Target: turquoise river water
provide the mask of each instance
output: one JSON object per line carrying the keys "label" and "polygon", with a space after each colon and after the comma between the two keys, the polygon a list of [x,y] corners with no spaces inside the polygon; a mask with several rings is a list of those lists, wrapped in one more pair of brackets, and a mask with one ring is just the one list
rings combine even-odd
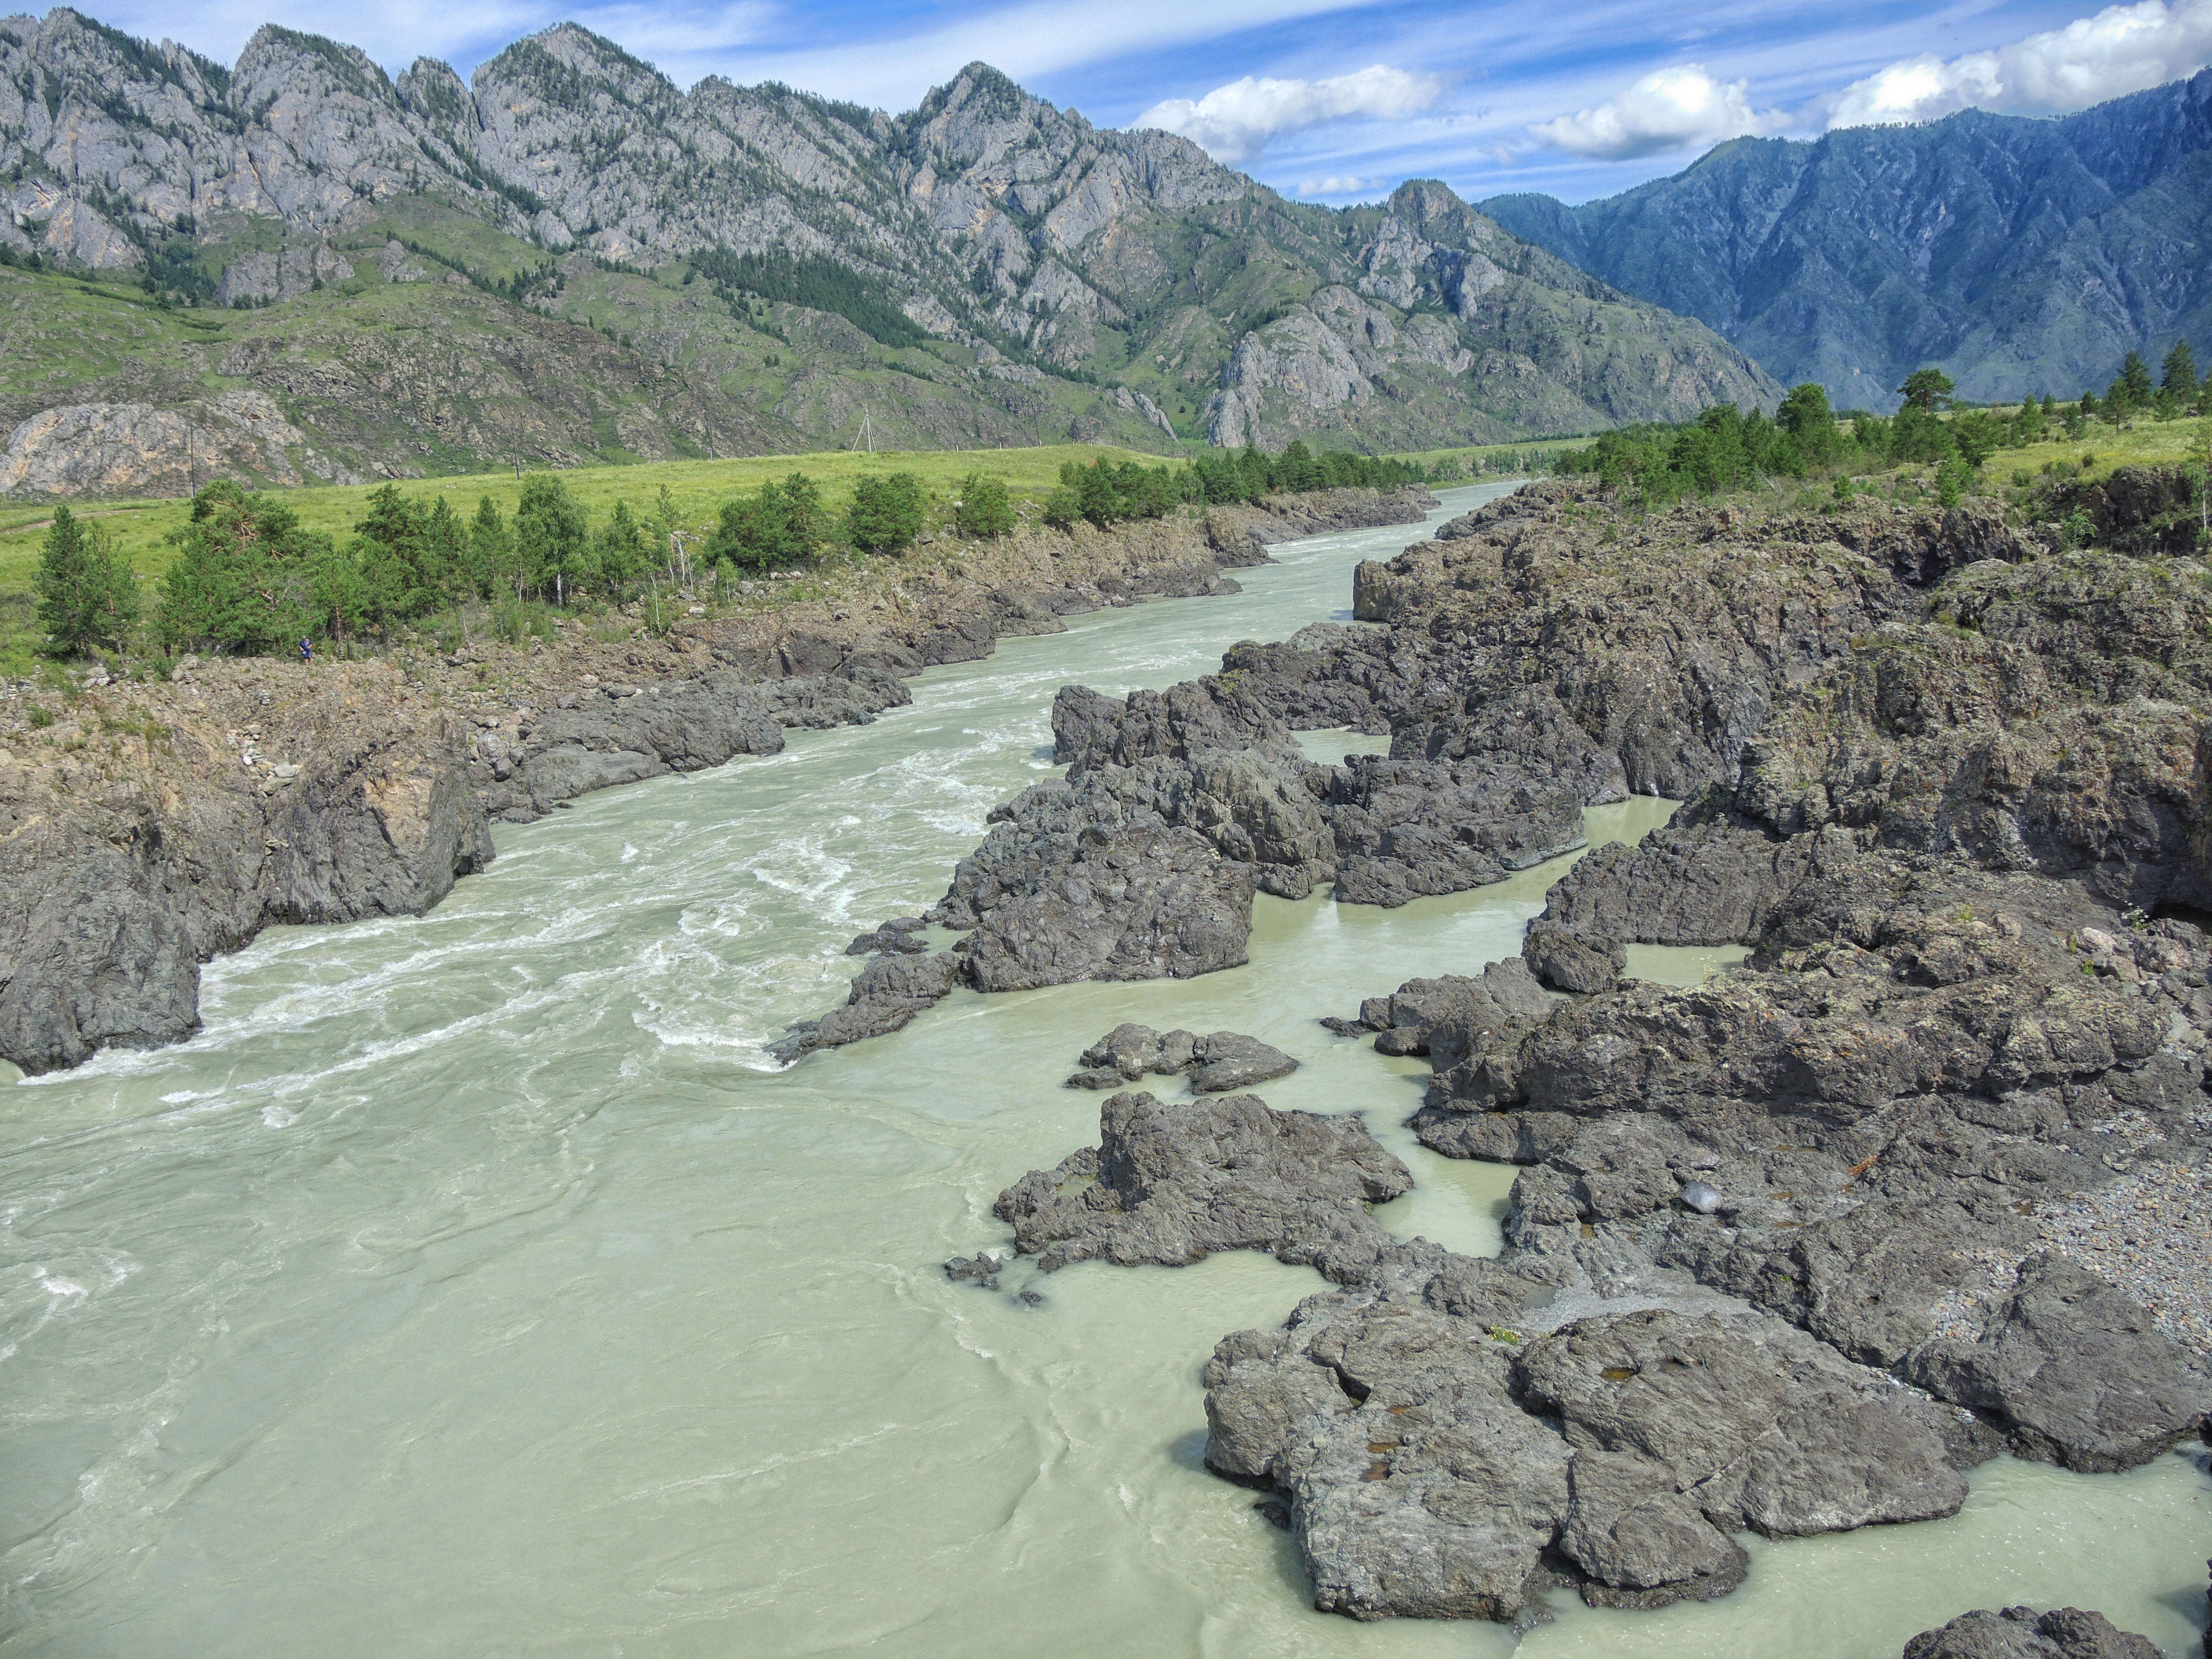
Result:
{"label": "turquoise river water", "polygon": [[[1277,1106],[1358,1111],[1416,1170],[1417,1190],[1380,1213],[1395,1231],[1492,1251],[1511,1171],[1428,1155],[1401,1128],[1423,1073],[1315,1024],[1416,974],[1470,970],[1510,953],[1564,859],[1485,890],[1387,912],[1261,898],[1249,966],[1193,981],[956,996],[900,1034],[775,1071],[762,1048],[787,1024],[842,998],[853,933],[933,902],[995,803],[1049,773],[1048,706],[1060,684],[1158,687],[1212,667],[1226,645],[1346,614],[1352,565],[1417,538],[1408,526],[1293,543],[1232,597],[1112,611],[917,681],[914,705],[866,727],[796,735],[785,754],[599,794],[532,827],[500,829],[498,861],[424,918],[272,933],[207,971],[204,1031],[188,1043],[0,1089],[0,1653],[10,1656],[1672,1656],[1869,1659],[1970,1606],[2088,1604],[2178,1652],[2201,1623],[2212,1486],[2187,1454],[2105,1478],[2002,1460],[1979,1470],[1954,1520],[1751,1547],[1752,1577],[1733,1596],[1651,1614],[1591,1611],[1561,1595],[1556,1621],[1522,1637],[1485,1624],[1358,1623],[1314,1613],[1288,1540],[1202,1466],[1201,1364],[1221,1334],[1278,1321],[1320,1279],[1250,1254],[1169,1271],[1085,1265],[1038,1280],[1042,1305],[945,1281],[940,1261],[1006,1241],[989,1207],[1000,1187],[1095,1139],[1098,1097],[1058,1087],[1082,1048],[1121,1020],[1253,1032],[1305,1061],[1264,1094]],[[1641,835],[1668,806],[1644,800],[1589,814],[1593,840]],[[1634,972],[1692,980],[1734,953],[1640,951]],[[1432,522],[1497,492],[1456,490]],[[1317,755],[1373,742],[1316,733]]]}

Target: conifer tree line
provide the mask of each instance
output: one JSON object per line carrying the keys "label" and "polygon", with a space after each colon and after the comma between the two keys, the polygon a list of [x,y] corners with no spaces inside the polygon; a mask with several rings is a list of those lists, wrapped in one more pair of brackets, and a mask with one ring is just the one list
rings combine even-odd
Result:
{"label": "conifer tree line", "polygon": [[1860,474],[1910,464],[1932,465],[1941,499],[1954,504],[1982,467],[1999,451],[2062,438],[2078,441],[2099,421],[2116,428],[2136,421],[2212,413],[2212,374],[2200,381],[2190,346],[2178,342],[2166,355],[2157,383],[2141,354],[2130,351],[2103,397],[2087,390],[2071,404],[2044,394],[2005,409],[1957,404],[1952,380],[1937,368],[1917,369],[1898,388],[1903,404],[1887,418],[1858,410],[1839,418],[1819,384],[1803,383],[1788,392],[1772,417],[1727,404],[1709,408],[1690,422],[1632,426],[1602,434],[1588,447],[1560,452],[1553,465],[1562,474],[1595,475],[1606,489],[1628,489],[1643,506],[1659,508],[1686,497],[1729,493],[1774,478],[1803,479],[1815,473]]}
{"label": "conifer tree line", "polygon": [[[526,473],[512,517],[487,495],[466,517],[443,496],[410,496],[392,483],[371,492],[352,535],[343,540],[307,527],[279,497],[220,480],[198,491],[147,619],[160,645],[251,653],[283,651],[301,639],[345,643],[385,637],[460,605],[624,605],[649,589],[800,566],[834,548],[871,557],[900,554],[926,533],[932,502],[921,479],[906,471],[859,477],[842,511],[830,510],[816,480],[798,471],[726,500],[703,538],[684,532],[666,487],[644,514],[622,501],[595,521],[557,473]],[[1042,507],[1045,522],[1059,529],[1160,517],[1182,506],[1249,501],[1271,493],[1421,481],[1422,469],[1402,461],[1313,452],[1296,442],[1275,456],[1249,447],[1176,468],[1101,458],[1087,467],[1069,463]],[[100,526],[57,508],[37,578],[40,623],[55,652],[121,651],[140,620],[140,595],[127,563]],[[977,471],[962,480],[947,516],[958,535],[987,539],[1012,532],[1021,516],[1004,481]]]}

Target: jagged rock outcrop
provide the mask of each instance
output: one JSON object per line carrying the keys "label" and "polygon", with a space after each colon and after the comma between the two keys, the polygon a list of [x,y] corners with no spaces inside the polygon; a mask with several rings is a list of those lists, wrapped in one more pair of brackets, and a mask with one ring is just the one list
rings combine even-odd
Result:
{"label": "jagged rock outcrop", "polygon": [[999,1196],[994,1212],[1013,1226],[1017,1247],[1048,1272],[1077,1261],[1103,1258],[1122,1265],[1184,1265],[1220,1250],[1266,1249],[1286,1261],[1316,1266],[1331,1277],[1348,1277],[1390,1242],[1366,1214],[1366,1206],[1401,1196],[1412,1184],[1402,1164],[1375,1142],[1357,1117],[1277,1111],[1255,1095],[1229,1095],[1164,1104],[1146,1092],[1111,1095],[1101,1109],[1099,1146],[1080,1149],[1050,1171],[1033,1170]]}
{"label": "jagged rock outcrop", "polygon": [[1741,1583],[1747,1562],[1729,1533],[1748,1528],[1782,1537],[1955,1513],[1966,1492],[1959,1471],[1990,1450],[1942,1410],[1851,1365],[1783,1322],[1753,1314],[1650,1310],[1547,1321],[1552,1288],[1498,1265],[1419,1245],[1395,1247],[1350,1287],[1308,1297],[1282,1330],[1226,1337],[1206,1367],[1209,1467],[1280,1492],[1320,1608],[1367,1618],[1389,1616],[1517,1618],[1555,1573],[1565,1573],[1594,1605],[1649,1607],[1726,1593]]}
{"label": "jagged rock outcrop", "polygon": [[902,1029],[921,1012],[947,997],[959,981],[960,964],[949,951],[923,956],[878,955],[854,978],[846,1005],[817,1019],[798,1022],[769,1048],[773,1056],[787,1063],[818,1048],[836,1047]]}
{"label": "jagged rock outcrop", "polygon": [[1255,878],[1251,866],[1225,860],[1206,839],[1142,807],[1129,808],[1092,778],[1078,786],[1047,783],[1025,792],[977,851],[962,862],[947,897],[929,914],[932,923],[967,932],[958,947],[969,981],[982,990],[1023,989],[1088,978],[1185,977],[1244,962]]}
{"label": "jagged rock outcrop", "polygon": [[[1392,759],[1308,769],[1309,793],[1416,769],[1543,780],[1567,813],[1622,785],[1695,794],[1668,829],[1586,858],[1552,891],[1518,957],[1471,975],[1412,981],[1331,1029],[1430,1059],[1433,1079],[1413,1127],[1436,1151],[1517,1164],[1501,1259],[1478,1264],[1416,1241],[1325,1263],[1340,1287],[1306,1300],[1283,1328],[1227,1338],[1206,1370],[1212,1467],[1269,1490],[1325,1610],[1515,1620],[1561,1574],[1595,1603],[1637,1607],[1729,1591],[1746,1566],[1733,1531],[1783,1536],[1954,1512],[1967,1466],[2001,1449],[2087,1471],[2135,1467],[2204,1425],[2212,1391],[2200,1321],[2149,1281],[2180,1257],[2161,1237],[2154,1269],[2085,1261],[2080,1240],[2115,1194],[2212,1152],[2212,949],[2199,929],[2208,680],[2196,576],[2101,552],[2057,555],[1983,506],[1937,514],[1869,507],[1818,517],[1697,507],[1638,526],[1607,518],[1588,486],[1532,486],[1358,576],[1358,610],[1381,629],[1311,630],[1282,647],[1240,646],[1219,674],[1129,706],[1072,691],[1056,722],[1076,779],[1188,763],[1235,741],[1265,757],[1283,726],[1340,720],[1392,732]],[[1624,981],[1626,945],[1749,945],[1747,964],[1692,988]],[[1440,844],[1408,861],[1443,882],[1461,855]],[[1090,1170],[1030,1177],[1036,1201]],[[2065,1621],[2024,1634],[2057,1652]]]}
{"label": "jagged rock outcrop", "polygon": [[142,403],[66,404],[46,409],[15,423],[0,459],[0,495],[34,496],[114,496],[185,493],[215,476],[236,476],[294,487],[314,479],[336,484],[362,482],[351,470],[316,451],[272,398],[260,392],[242,389],[168,410]]}
{"label": "jagged rock outcrop", "polygon": [[100,1048],[173,1042],[197,1028],[199,963],[273,923],[339,921],[423,911],[493,855],[483,812],[454,753],[455,727],[435,720],[426,729],[397,732],[355,730],[266,793],[236,769],[188,783],[104,788],[56,813],[24,791],[21,768],[0,767],[0,825],[7,830],[0,882],[0,1054],[33,1073],[77,1064]]}
{"label": "jagged rock outcrop", "polygon": [[1418,896],[1452,893],[1502,880],[1505,876],[1583,845],[1581,791],[1515,765],[1402,761],[1353,756],[1334,774],[1325,809],[1340,859],[1334,879],[1337,896],[1347,902],[1395,907]]}

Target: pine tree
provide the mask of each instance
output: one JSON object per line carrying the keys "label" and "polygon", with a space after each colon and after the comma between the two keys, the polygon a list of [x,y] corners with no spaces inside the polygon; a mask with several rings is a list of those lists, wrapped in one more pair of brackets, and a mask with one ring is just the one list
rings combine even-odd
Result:
{"label": "pine tree", "polygon": [[526,582],[552,595],[556,602],[565,605],[569,592],[594,574],[586,512],[568,492],[563,481],[550,472],[535,472],[526,477],[513,526],[517,558]]}
{"label": "pine tree", "polygon": [[2125,356],[2119,376],[2107,391],[2106,398],[2108,409],[2123,413],[2148,406],[2154,394],[2147,364],[2139,352],[2130,351]]}
{"label": "pine tree", "polygon": [[1949,400],[1955,386],[1951,379],[1937,368],[1923,368],[1913,373],[1898,390],[1907,407],[1925,414],[1933,414],[1936,409]]}
{"label": "pine tree", "polygon": [[161,628],[168,643],[198,641],[222,650],[252,653],[277,650],[319,626],[319,611],[338,591],[343,560],[326,535],[303,530],[293,511],[270,499],[251,495],[232,481],[218,479],[194,496],[190,521],[167,538],[178,550],[162,580]]}
{"label": "pine tree", "polygon": [[2194,397],[2197,388],[2197,377],[2192,353],[2186,342],[2177,342],[2166,355],[2162,364],[2160,390],[2186,400]]}
{"label": "pine tree", "polygon": [[137,616],[138,598],[134,577],[100,526],[85,524],[73,516],[65,507],[57,507],[49,528],[35,580],[39,620],[57,653],[75,655],[102,643],[119,651]]}
{"label": "pine tree", "polygon": [[481,598],[489,599],[511,587],[518,586],[513,539],[506,522],[491,497],[483,495],[468,532],[467,559],[471,582]]}

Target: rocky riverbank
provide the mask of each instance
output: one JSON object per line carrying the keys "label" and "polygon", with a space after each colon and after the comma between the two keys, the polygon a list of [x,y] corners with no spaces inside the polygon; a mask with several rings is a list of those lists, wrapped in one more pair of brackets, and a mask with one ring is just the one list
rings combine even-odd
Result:
{"label": "rocky riverbank", "polygon": [[[1579,808],[1633,790],[1688,798],[1666,830],[1583,859],[1553,888],[1518,960],[1401,986],[1330,1027],[1432,1066],[1418,1135],[1440,1154],[1519,1164],[1502,1257],[1482,1261],[1382,1236],[1359,1208],[1380,1191],[1355,1126],[1261,1128],[1262,1102],[1109,1100],[1098,1146],[1010,1187],[1000,1201],[1020,1250],[1175,1262],[1212,1249],[1267,1248],[1334,1280],[1279,1328],[1225,1338],[1206,1370],[1210,1466],[1257,1487],[1296,1538],[1319,1607],[1352,1614],[1531,1619],[1562,1583],[1595,1604],[1639,1607],[1727,1593],[1747,1570],[1737,1532],[1788,1537],[1954,1513],[1972,1465],[2001,1451],[2089,1472],[2132,1468],[2204,1427],[2212,1386],[2202,1311],[2212,1279],[2200,1176],[2212,1144],[2208,715],[2212,687],[2212,570],[2156,548],[2071,550],[1978,501],[1947,512],[1871,501],[1818,515],[1733,502],[1638,519],[1584,485],[1530,485],[1357,576],[1358,628],[1326,627],[1229,653],[1219,674],[1120,703],[1072,687],[1054,714],[1066,775],[1011,802],[930,920],[967,931],[937,973],[982,989],[1072,977],[1202,971],[1242,960],[1252,890],[1370,903],[1468,888],[1578,843]],[[1692,989],[1626,978],[1629,944],[1748,945],[1747,966]],[[1308,765],[1288,732],[1340,725],[1392,734],[1389,757]],[[2076,1651],[2075,1626],[1983,1614],[2020,1652]],[[1193,890],[1215,902],[1200,939],[1146,933]]]}
{"label": "rocky riverbank", "polygon": [[0,1056],[33,1073],[74,1064],[102,1047],[173,1042],[197,1025],[198,964],[271,925],[421,913],[494,855],[492,823],[527,821],[588,790],[781,749],[786,729],[864,720],[908,700],[902,679],[931,665],[982,658],[1001,635],[1058,631],[1061,617],[1144,599],[1234,591],[1223,571],[1265,561],[1264,544],[1337,529],[1419,520],[1432,499],[1416,489],[1327,492],[1121,527],[940,544],[814,579],[823,598],[778,603],[778,583],[727,614],[686,617],[657,637],[617,617],[576,621],[552,641],[395,651],[369,660],[183,662],[171,680],[90,685],[67,699],[27,686],[0,696]]}

